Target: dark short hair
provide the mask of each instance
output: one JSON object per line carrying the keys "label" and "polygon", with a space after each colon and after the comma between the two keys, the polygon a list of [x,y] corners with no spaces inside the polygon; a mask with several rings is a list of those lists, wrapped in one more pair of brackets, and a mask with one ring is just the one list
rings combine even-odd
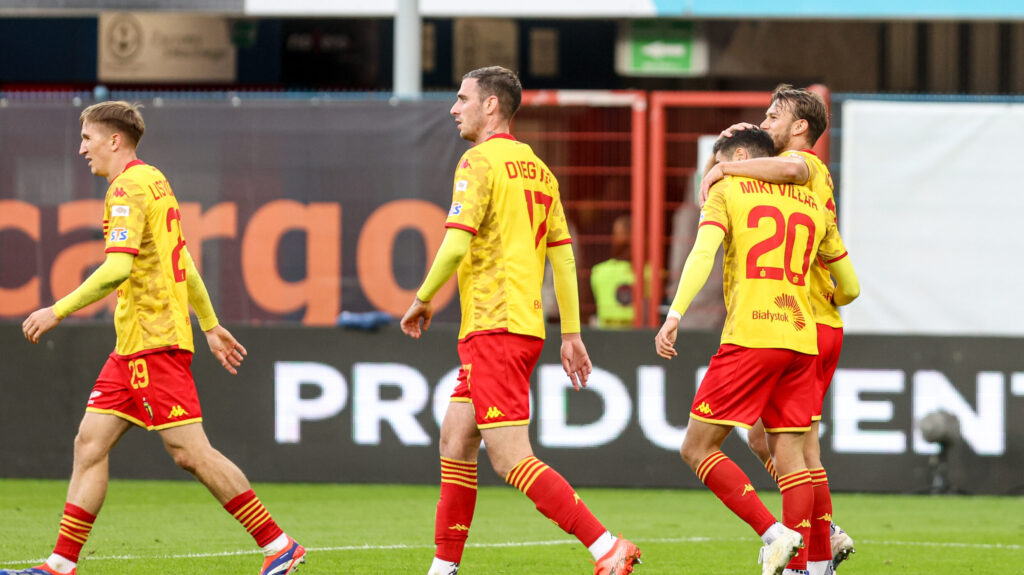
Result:
{"label": "dark short hair", "polygon": [[124,101],[107,101],[95,104],[84,109],[80,116],[80,123],[90,122],[103,125],[114,132],[123,134],[133,147],[137,147],[145,130],[145,124],[140,111],[141,106]]}
{"label": "dark short hair", "polygon": [[721,136],[714,142],[713,153],[723,152],[728,155],[741,147],[746,149],[751,157],[768,157],[775,154],[775,144],[770,134],[766,131],[759,128],[750,128],[735,131],[731,137]]}
{"label": "dark short hair", "polygon": [[520,81],[515,72],[500,66],[490,66],[470,71],[464,75],[463,79],[475,78],[482,97],[496,96],[498,98],[500,111],[505,118],[511,120],[521,105],[522,89]]}
{"label": "dark short hair", "polygon": [[808,133],[810,144],[814,145],[828,127],[829,121],[828,110],[821,95],[806,89],[794,87],[788,84],[779,84],[772,95],[771,104],[777,103],[782,107],[791,112],[796,119],[805,119],[808,123]]}

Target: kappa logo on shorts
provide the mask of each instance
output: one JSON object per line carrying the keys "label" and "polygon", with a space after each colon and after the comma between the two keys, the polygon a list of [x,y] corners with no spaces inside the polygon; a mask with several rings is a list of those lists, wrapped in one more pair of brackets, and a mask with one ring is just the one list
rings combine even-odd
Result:
{"label": "kappa logo on shorts", "polygon": [[755,492],[755,491],[754,487],[750,484],[745,484],[744,487],[743,491],[740,496],[745,496],[746,494],[751,492]]}
{"label": "kappa logo on shorts", "polygon": [[496,407],[492,406],[488,408],[484,419],[492,419],[502,417],[505,415]]}
{"label": "kappa logo on shorts", "polygon": [[712,410],[707,402],[702,402],[695,410],[705,415],[714,415]]}
{"label": "kappa logo on shorts", "polygon": [[181,405],[175,405],[170,411],[168,418],[175,418],[189,415],[187,414],[189,413],[185,411]]}

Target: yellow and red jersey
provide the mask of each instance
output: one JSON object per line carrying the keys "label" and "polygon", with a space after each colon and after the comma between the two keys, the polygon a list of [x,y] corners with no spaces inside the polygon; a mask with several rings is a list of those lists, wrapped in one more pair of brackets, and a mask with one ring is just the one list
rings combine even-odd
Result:
{"label": "yellow and red jersey", "polygon": [[117,305],[115,313],[115,328],[117,335],[116,354],[125,358],[159,350],[178,349],[190,351],[194,349],[189,314],[185,266],[180,257],[185,244],[182,230],[179,206],[168,181],[159,170],[136,159],[127,165],[124,171],[112,181],[106,193],[104,215],[105,252],[128,252],[135,256],[130,277],[117,288]]}
{"label": "yellow and red jersey", "polygon": [[507,332],[544,338],[545,326],[541,294],[547,247],[572,242],[561,202],[556,178],[530,147],[505,134],[499,134],[468,150],[461,158],[455,173],[453,201],[445,226],[465,230],[474,234],[468,253],[461,263],[458,272],[462,318],[459,339],[482,332]]}
{"label": "yellow and red jersey", "polygon": [[817,354],[815,319],[811,312],[810,291],[811,272],[820,256],[824,261],[835,261],[846,256],[846,251],[834,221],[809,188],[790,184],[774,184],[749,178],[728,176],[714,185],[701,213],[701,225],[714,225],[724,229],[724,288],[727,311],[721,342],[751,348],[784,348],[810,354]]}
{"label": "yellow and red jersey", "polygon": [[[843,325],[837,306],[832,303],[835,286],[830,274],[820,261],[811,268],[811,309],[817,323],[841,329]],[[805,186],[809,188],[817,199],[819,204],[826,208],[826,216],[831,218],[833,223],[837,223],[837,215],[834,197],[834,185],[830,172],[822,160],[810,150],[791,150],[782,153],[783,156],[801,157],[805,162],[809,171],[809,178]]]}

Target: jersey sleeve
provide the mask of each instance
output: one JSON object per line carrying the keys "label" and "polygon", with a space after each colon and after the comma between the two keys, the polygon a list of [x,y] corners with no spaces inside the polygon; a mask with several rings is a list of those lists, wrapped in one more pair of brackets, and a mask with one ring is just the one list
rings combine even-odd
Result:
{"label": "jersey sleeve", "polygon": [[711,187],[708,198],[701,211],[699,220],[698,227],[706,225],[714,225],[720,228],[727,233],[729,232],[729,221],[725,194],[730,185],[729,178],[727,178],[719,181]]}
{"label": "jersey sleeve", "polygon": [[492,176],[489,163],[483,154],[471,149],[463,155],[455,172],[452,204],[444,227],[462,229],[476,235],[485,216],[491,199]]}
{"label": "jersey sleeve", "polygon": [[838,261],[846,257],[847,253],[844,243],[839,233],[838,228],[831,214],[828,209],[823,207],[822,211],[826,220],[826,229],[825,234],[818,248],[818,257],[820,261],[826,264]]}
{"label": "jersey sleeve", "polygon": [[547,222],[548,228],[546,239],[547,246],[550,247],[571,243],[572,242],[567,220],[559,194],[557,182],[552,178],[551,190],[553,195],[552,209]]}
{"label": "jersey sleeve", "polygon": [[105,253],[121,252],[138,255],[146,223],[146,213],[145,192],[138,184],[124,177],[119,177],[109,188],[106,195],[104,209]]}

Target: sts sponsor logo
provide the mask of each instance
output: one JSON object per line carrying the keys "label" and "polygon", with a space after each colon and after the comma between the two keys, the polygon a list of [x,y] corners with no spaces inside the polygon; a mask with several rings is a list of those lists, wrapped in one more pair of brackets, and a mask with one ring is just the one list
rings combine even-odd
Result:
{"label": "sts sponsor logo", "polygon": [[122,242],[127,240],[128,236],[128,230],[125,228],[113,228],[110,232],[109,241],[114,242]]}
{"label": "sts sponsor logo", "polygon": [[456,216],[460,214],[462,209],[462,206],[460,202],[453,202],[450,210],[448,216]]}

